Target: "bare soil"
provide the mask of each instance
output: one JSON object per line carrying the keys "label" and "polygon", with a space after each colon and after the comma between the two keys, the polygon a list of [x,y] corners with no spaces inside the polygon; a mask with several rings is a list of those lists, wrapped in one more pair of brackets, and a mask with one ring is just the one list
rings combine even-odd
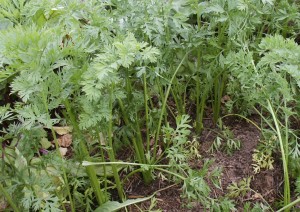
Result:
{"label": "bare soil", "polygon": [[[253,191],[249,191],[246,195],[233,199],[236,205],[237,211],[244,211],[243,206],[245,202],[249,202],[253,205],[260,202],[273,206],[281,197],[283,180],[282,175],[283,172],[281,168],[280,161],[275,161],[273,170],[262,170],[257,174],[254,173],[253,168],[252,154],[258,143],[260,138],[260,131],[254,126],[244,120],[238,119],[234,117],[229,117],[224,120],[225,125],[234,133],[235,137],[241,141],[241,148],[230,155],[220,151],[211,153],[209,150],[215,139],[217,130],[210,119],[205,120],[205,128],[199,140],[201,143],[199,150],[202,156],[200,160],[191,161],[195,166],[201,168],[203,159],[214,159],[213,167],[222,167],[223,171],[221,178],[222,189],[212,188],[211,196],[216,198],[224,196],[228,193],[227,187],[234,182],[238,182],[245,178],[252,177],[250,186]],[[181,192],[180,185],[171,185],[166,182],[157,180],[150,185],[144,185],[142,179],[138,176],[134,176],[126,186],[126,191],[129,198],[145,197],[151,195],[156,191],[160,189],[167,188],[156,195],[157,201],[156,207],[166,212],[184,211],[188,212],[195,211],[195,212],[206,211],[199,203],[193,201],[191,209],[186,207],[186,201],[180,197]],[[143,210],[148,210],[150,202],[145,202],[137,206]],[[141,211],[135,206],[131,206],[130,211]],[[251,117],[252,122],[258,120],[258,117]]]}

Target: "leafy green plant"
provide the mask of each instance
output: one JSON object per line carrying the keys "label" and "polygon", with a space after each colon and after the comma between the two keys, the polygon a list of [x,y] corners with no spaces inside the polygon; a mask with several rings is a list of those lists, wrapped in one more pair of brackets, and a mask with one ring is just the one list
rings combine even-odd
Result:
{"label": "leafy green plant", "polygon": [[125,202],[121,203],[110,201],[112,202],[108,202],[102,205],[95,210],[97,212],[114,211],[116,211],[123,208],[133,204],[136,204],[141,202],[146,201],[153,197],[154,196],[149,196],[151,197],[139,198],[132,200],[126,200]]}
{"label": "leafy green plant", "polygon": [[[66,205],[70,205],[71,210],[92,210],[107,204],[111,204],[109,190],[117,190],[121,207],[127,203],[123,188],[123,180],[120,171],[125,165],[118,160],[120,147],[132,149],[134,154],[128,158],[131,172],[125,174],[127,178],[138,172],[142,173],[144,182],[149,185],[157,175],[162,173],[170,180],[183,183],[183,195],[189,200],[199,200],[207,209],[228,211],[234,209],[233,202],[225,198],[216,200],[210,196],[209,180],[215,187],[220,188],[220,169],[210,170],[210,162],[206,161],[200,170],[191,169],[190,161],[200,158],[198,138],[204,128],[203,120],[207,116],[206,109],[212,109],[213,120],[216,125],[223,112],[222,97],[228,95],[227,110],[240,112],[244,115],[258,111],[279,140],[271,149],[275,151],[279,146],[283,157],[285,181],[285,206],[290,202],[289,192],[288,171],[292,176],[300,170],[297,161],[300,156],[297,131],[290,126],[291,119],[298,120],[299,106],[299,46],[297,42],[300,23],[298,1],[253,0],[245,1],[217,0],[206,1],[188,0],[162,1],[158,0],[90,1],[72,0],[68,1],[56,0],[0,0],[0,94],[0,125],[0,151],[4,158],[1,162],[1,182],[5,182],[1,188],[12,208],[35,210],[66,210]],[[64,158],[60,155],[57,135],[54,126],[73,126],[73,139],[71,159]],[[232,153],[240,148],[240,141],[236,140],[228,128],[221,126],[221,130],[213,148]],[[262,150],[253,156],[259,167],[271,167],[273,153]],[[101,163],[82,167],[75,164],[85,160]],[[51,185],[51,171],[55,172],[56,184]],[[15,207],[10,200],[10,195],[16,195]],[[43,181],[36,180],[39,175],[43,176]]]}
{"label": "leafy green plant", "polygon": [[[289,152],[289,127],[288,122],[289,114],[286,113],[284,119],[285,123],[284,125],[280,123],[274,110],[269,100],[268,102],[268,106],[267,108],[271,114],[275,127],[261,114],[260,114],[264,120],[266,122],[276,135],[279,141],[280,148],[280,152],[282,156],[282,161],[284,172],[284,205],[288,205],[290,202],[290,183],[288,167],[288,162],[289,156],[288,158]],[[281,126],[284,130],[284,134],[282,134],[282,131]],[[286,103],[284,101],[286,110],[289,111],[286,107]]]}
{"label": "leafy green plant", "polygon": [[[32,207],[35,210],[39,210],[39,209],[47,211],[51,210],[55,210],[59,211],[62,202],[68,195],[63,189],[70,185],[65,185],[59,169],[53,164],[47,164],[37,159],[32,159],[30,163],[26,159],[16,147],[14,151],[9,151],[2,152],[5,156],[7,162],[6,166],[10,166],[15,168],[14,176],[11,174],[14,174],[7,171],[10,169],[3,169],[5,174],[1,180],[5,180],[7,185],[11,185],[15,188],[6,193],[8,195],[14,195],[21,200],[16,204],[11,204],[12,207],[17,207],[21,209],[27,210]],[[13,178],[10,180],[6,178],[9,176]]]}
{"label": "leafy green plant", "polygon": [[211,146],[210,149],[211,152],[218,151],[225,151],[227,154],[232,155],[234,151],[236,151],[240,149],[241,145],[239,140],[234,137],[234,135],[230,129],[224,125],[223,124],[221,120],[219,120],[219,127],[221,130],[221,132],[217,132],[218,135],[217,136]]}
{"label": "leafy green plant", "polygon": [[273,156],[272,158],[271,153],[265,153],[261,151],[257,150],[254,150],[254,153],[252,155],[252,159],[254,163],[253,166],[254,172],[255,174],[259,173],[261,169],[270,169],[270,170],[274,169],[273,165],[274,161]]}
{"label": "leafy green plant", "polygon": [[238,182],[233,182],[232,184],[227,187],[227,189],[229,193],[228,194],[227,193],[228,197],[235,198],[240,196],[242,197],[246,195],[247,193],[251,191],[250,185],[251,181],[251,177],[248,177],[243,179],[237,183]]}
{"label": "leafy green plant", "polygon": [[[13,209],[13,210],[18,212],[19,211],[20,211],[18,207],[17,207],[9,193],[7,192],[6,188],[3,187],[2,183],[0,183],[0,188],[1,192],[7,201]],[[3,200],[4,199],[1,199],[1,205],[5,204]],[[6,209],[4,208],[0,207],[2,208],[0,209]],[[0,197],[2,198],[3,198],[4,197]]]}
{"label": "leafy green plant", "polygon": [[273,152],[275,152],[277,147],[277,138],[273,133],[268,130],[264,129],[263,132],[264,139],[261,139],[256,149],[254,149],[254,153],[252,155],[252,160],[254,163],[252,164],[254,171],[255,174],[260,172],[261,169],[274,169],[273,165],[274,161]]}
{"label": "leafy green plant", "polygon": [[[230,53],[226,62],[231,68],[234,77],[233,79],[239,79],[232,84],[241,83],[243,91],[242,96],[238,97],[239,94],[235,96],[235,99],[245,101],[241,104],[249,108],[250,105],[254,106],[258,104],[263,106],[262,112],[254,109],[263,119],[276,135],[279,141],[279,146],[283,161],[285,185],[284,204],[287,205],[290,201],[290,190],[288,169],[288,162],[290,151],[290,138],[298,137],[290,128],[289,120],[295,116],[296,108],[291,107],[298,99],[296,94],[299,88],[297,76],[295,72],[299,67],[299,63],[295,60],[294,55],[298,55],[300,46],[291,39],[286,39],[280,35],[274,35],[263,38],[257,48],[262,57],[256,61],[256,56],[247,47],[237,53]],[[272,121],[269,121],[264,112],[268,112],[271,117]],[[244,69],[243,74],[239,74],[238,67]],[[244,62],[238,64],[232,61],[242,61]],[[286,57],[287,52],[294,56]],[[274,122],[275,127],[270,123]]]}

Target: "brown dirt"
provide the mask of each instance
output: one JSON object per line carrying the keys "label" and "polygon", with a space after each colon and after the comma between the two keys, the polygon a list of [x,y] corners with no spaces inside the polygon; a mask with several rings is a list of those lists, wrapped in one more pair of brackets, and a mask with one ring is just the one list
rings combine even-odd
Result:
{"label": "brown dirt", "polygon": [[[252,205],[258,202],[262,202],[267,201],[271,206],[280,198],[279,194],[283,192],[278,188],[282,188],[282,170],[280,165],[280,161],[275,161],[273,170],[261,170],[259,174],[254,174],[252,164],[252,154],[257,145],[260,138],[260,131],[251,124],[239,119],[233,117],[229,117],[224,120],[224,124],[229,127],[234,134],[235,137],[241,141],[241,150],[235,151],[231,156],[221,151],[212,153],[208,152],[216,136],[217,129],[214,127],[210,119],[205,120],[205,129],[200,138],[201,145],[199,150],[202,156],[202,159],[197,161],[191,161],[197,167],[201,166],[203,159],[214,159],[213,167],[222,167],[223,169],[221,179],[222,189],[212,188],[211,196],[217,198],[227,194],[228,192],[227,187],[234,182],[238,182],[247,177],[252,177],[250,186],[253,191],[249,191],[246,195],[233,199],[234,202],[238,211],[243,211],[243,206],[245,202],[251,202]],[[160,192],[156,195],[157,201],[157,206],[155,207],[167,212],[183,211],[206,211],[203,207],[196,202],[193,203],[193,208],[189,209],[184,206],[185,200],[180,197],[181,192],[180,185],[174,185],[167,189]],[[162,182],[158,180],[147,186],[143,184],[142,180],[139,176],[135,176],[126,187],[126,191],[129,198],[145,197],[160,189],[170,186],[167,182]],[[139,205],[140,209],[148,211],[150,203],[146,202]],[[141,211],[135,206],[131,206],[128,211]],[[258,120],[258,117],[252,117],[251,120]],[[210,129],[216,129],[212,132]]]}

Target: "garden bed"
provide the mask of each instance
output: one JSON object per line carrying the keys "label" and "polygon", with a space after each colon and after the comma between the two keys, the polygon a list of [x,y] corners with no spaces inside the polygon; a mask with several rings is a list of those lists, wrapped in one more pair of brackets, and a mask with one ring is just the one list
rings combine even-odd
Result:
{"label": "garden bed", "polygon": [[0,129],[0,211],[87,211],[103,212],[119,210],[136,211],[161,211],[285,211],[296,210],[300,201],[300,115],[300,70],[299,55],[300,8],[299,1],[284,0],[164,0],[67,0],[0,0]]}

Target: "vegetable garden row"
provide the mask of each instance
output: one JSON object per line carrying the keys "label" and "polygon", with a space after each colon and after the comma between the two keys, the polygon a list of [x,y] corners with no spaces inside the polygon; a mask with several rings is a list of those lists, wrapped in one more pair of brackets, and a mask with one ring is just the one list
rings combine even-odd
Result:
{"label": "vegetable garden row", "polygon": [[[283,211],[296,210],[300,191],[300,145],[299,141],[300,111],[300,1],[294,0],[71,0],[0,0],[0,152],[2,156],[0,178],[0,211],[112,211],[120,209],[130,211],[160,211],[156,195],[169,187],[159,188],[149,196],[130,198],[125,186],[136,177],[142,179],[143,185],[154,185],[155,181],[165,181],[180,187],[180,194],[185,203],[181,207],[181,211],[188,210],[192,203],[198,203],[197,211],[232,211],[236,210],[253,211]],[[259,130],[260,139],[253,155],[253,176],[261,171],[274,168],[276,161],[280,164],[283,182],[275,202],[269,202],[259,195],[261,201],[236,204],[235,198],[253,191],[249,180],[234,182],[224,195],[216,197],[212,191],[222,189],[222,174],[226,168],[213,166],[213,158],[202,158],[201,147],[204,130],[215,131],[219,135],[212,144],[213,151],[225,151],[229,154],[237,153],[244,143],[228,137],[231,132],[224,124],[224,120],[229,117],[245,121]],[[209,120],[214,127],[207,129],[204,120]],[[192,166],[191,161],[201,161],[201,167]],[[237,196],[231,195],[234,190]]]}

